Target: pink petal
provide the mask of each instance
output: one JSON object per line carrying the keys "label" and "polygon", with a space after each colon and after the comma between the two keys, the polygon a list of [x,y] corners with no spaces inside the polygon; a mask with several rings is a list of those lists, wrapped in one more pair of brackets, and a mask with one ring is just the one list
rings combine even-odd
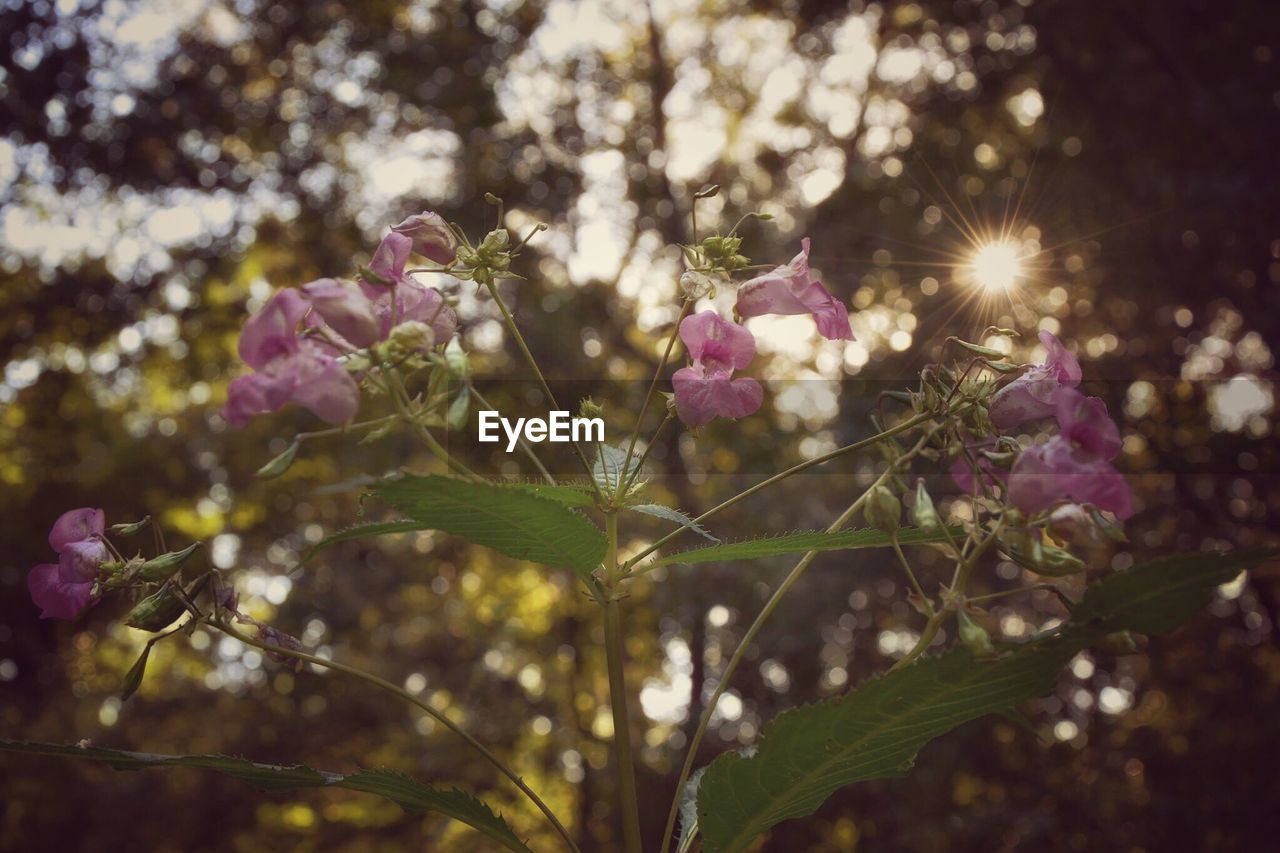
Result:
{"label": "pink petal", "polygon": [[741,317],[752,317],[770,314],[781,315],[810,314],[814,316],[819,332],[823,337],[834,340],[852,340],[853,336],[847,310],[820,282],[811,278],[808,261],[810,241],[807,237],[802,240],[802,250],[790,263],[747,281],[739,288],[736,309]]}
{"label": "pink petal", "polygon": [[27,580],[29,592],[34,603],[42,609],[41,618],[74,619],[91,605],[92,582],[68,583],[62,581],[59,576],[59,567],[55,564],[40,564],[30,570]]}
{"label": "pink petal", "polygon": [[93,538],[67,544],[59,553],[59,579],[65,583],[83,583],[95,580],[100,566],[110,557],[102,539]]}
{"label": "pink petal", "polygon": [[50,545],[56,552],[60,552],[70,544],[83,541],[103,534],[105,529],[105,515],[103,509],[91,508],[78,508],[63,513],[55,522],[51,529],[48,539]]}
{"label": "pink petal", "polygon": [[[227,402],[222,411],[223,417],[234,426],[243,427],[257,414],[276,411],[285,405],[293,394],[296,383],[294,371],[282,370],[280,366],[273,365],[271,369],[235,379],[229,384]],[[289,358],[280,360],[287,363]]]}
{"label": "pink petal", "polygon": [[690,359],[696,362],[706,362],[710,370],[726,369],[730,371],[746,367],[754,358],[756,347],[753,335],[744,327],[726,320],[713,310],[707,310],[685,318],[680,324],[679,334],[688,351]]}
{"label": "pink petal", "polygon": [[358,410],[360,399],[359,385],[334,358],[312,353],[302,353],[292,359],[288,368],[294,372],[296,382],[292,396],[293,401],[307,408],[327,423],[340,424],[351,419]]}
{"label": "pink petal", "polygon": [[239,340],[239,355],[244,362],[255,369],[265,368],[273,359],[297,350],[297,327],[310,307],[301,293],[293,289],[284,289],[275,293],[262,309],[246,321]]}
{"label": "pink petal", "polygon": [[732,379],[723,374],[708,378],[700,367],[686,367],[676,372],[672,378],[677,413],[684,423],[693,428],[701,427],[717,416],[738,419],[758,411],[763,399],[763,389],[756,380],[748,378]]}
{"label": "pink petal", "polygon": [[1056,409],[1057,418],[1063,435],[1087,453],[1109,460],[1118,455],[1122,447],[1122,441],[1118,427],[1109,416],[1105,402],[1098,397],[1088,397],[1073,389],[1066,389],[1059,396]]}
{"label": "pink petal", "polygon": [[392,227],[392,231],[412,238],[412,250],[438,263],[447,265],[453,261],[456,255],[457,239],[452,230],[441,216],[431,211],[424,212],[407,218],[400,223]]}
{"label": "pink petal", "polygon": [[[397,295],[400,301],[400,321],[414,320],[428,324],[432,327],[437,345],[447,343],[456,333],[458,323],[457,316],[453,309],[445,303],[441,292],[407,279],[397,289]],[[391,319],[388,300],[380,314],[388,333]]]}
{"label": "pink petal", "polygon": [[1041,330],[1038,336],[1047,353],[1044,366],[1049,374],[1061,384],[1073,388],[1079,385],[1082,378],[1082,372],[1079,362],[1066,348],[1056,336],[1046,330]]}
{"label": "pink petal", "polygon": [[1123,476],[1107,460],[1076,450],[1064,436],[1056,436],[1047,443],[1024,451],[1015,463],[1009,478],[1009,501],[1025,513],[1032,514],[1046,510],[1062,500],[1093,504],[1100,509],[1111,511],[1122,520],[1133,514],[1132,494]]}
{"label": "pink petal", "polygon": [[413,240],[403,234],[392,231],[378,245],[368,267],[373,273],[390,282],[399,282],[404,276],[404,271],[413,246]]}
{"label": "pink petal", "polygon": [[355,285],[326,277],[303,285],[301,289],[318,315],[340,336],[356,348],[364,348],[380,340],[380,330],[373,304]]}

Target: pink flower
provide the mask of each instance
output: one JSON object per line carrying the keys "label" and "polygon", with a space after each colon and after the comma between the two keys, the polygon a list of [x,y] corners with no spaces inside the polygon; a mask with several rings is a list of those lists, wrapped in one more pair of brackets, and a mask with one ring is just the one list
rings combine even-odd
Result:
{"label": "pink flower", "polygon": [[433,212],[427,211],[407,218],[400,223],[392,227],[392,231],[410,238],[413,251],[435,262],[447,265],[454,260],[458,243],[457,237],[442,217]]}
{"label": "pink flower", "polygon": [[993,425],[1005,432],[1028,421],[1048,417],[1055,414],[1057,401],[1061,393],[1078,387],[1082,376],[1080,365],[1077,360],[1051,332],[1041,331],[1038,338],[1047,351],[1046,362],[1034,367],[996,392],[990,400],[990,414]]}
{"label": "pink flower", "polygon": [[93,586],[101,566],[109,557],[103,538],[105,517],[102,509],[82,508],[65,512],[54,524],[49,535],[50,546],[59,554],[59,562],[42,564],[33,567],[28,574],[28,589],[34,603],[41,608],[41,618],[74,619],[93,603]]}
{"label": "pink flower", "polygon": [[768,273],[753,278],[741,285],[735,309],[740,317],[752,317],[770,314],[788,315],[812,314],[822,337],[834,340],[852,340],[853,336],[847,310],[826,289],[823,284],[810,276],[809,255],[810,239],[806,236],[802,241],[802,250],[789,264],[778,267]]}
{"label": "pink flower", "polygon": [[750,332],[743,327],[725,320],[712,309],[688,317],[680,323],[679,334],[688,351],[692,365],[676,371],[672,379],[677,412],[682,421],[692,428],[698,428],[718,416],[736,419],[744,417],[756,411],[762,403],[763,391],[757,380],[746,378],[732,379],[733,372],[748,365],[755,355],[755,341]]}
{"label": "pink flower", "polygon": [[1108,416],[1105,403],[1098,398],[1086,397],[1071,388],[1059,393],[1056,413],[1061,432],[1046,443],[1023,452],[1015,463],[1009,477],[1009,500],[1015,506],[1029,515],[1045,510],[1062,501],[1085,503],[1113,512],[1121,520],[1133,514],[1132,494],[1124,478],[1109,462],[1121,451],[1121,441],[1118,428]]}
{"label": "pink flower", "polygon": [[287,289],[276,293],[260,311],[246,322],[239,343],[240,356],[256,372],[233,381],[228,388],[228,400],[223,412],[225,418],[235,426],[244,426],[254,415],[277,410],[292,401],[304,406],[328,423],[342,423],[355,415],[359,402],[359,386],[323,344],[299,337],[297,328],[311,306],[297,290]]}
{"label": "pink flower", "polygon": [[355,349],[367,347],[380,340],[380,325],[372,304],[365,294],[352,283],[324,277],[301,286],[301,291],[314,310],[311,317],[317,317]]}
{"label": "pink flower", "polygon": [[[446,343],[456,334],[458,322],[456,314],[438,291],[424,286],[404,274],[413,241],[405,235],[394,230],[381,241],[369,265],[369,270],[391,285],[361,281],[360,288],[373,305],[374,313],[379,323],[380,337],[386,339],[393,325],[410,320],[426,323],[432,327],[436,344]],[[397,304],[393,308],[392,297],[394,291]]]}

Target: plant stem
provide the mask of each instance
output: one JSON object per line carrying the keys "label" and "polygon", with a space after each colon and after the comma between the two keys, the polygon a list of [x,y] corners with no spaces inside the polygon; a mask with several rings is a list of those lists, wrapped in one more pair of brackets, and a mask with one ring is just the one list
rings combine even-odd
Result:
{"label": "plant stem", "polygon": [[949,611],[943,610],[934,613],[930,616],[920,637],[915,645],[908,654],[894,664],[889,671],[898,670],[917,658],[926,651],[936,637],[939,630]]}
{"label": "plant stem", "polygon": [[415,695],[391,682],[353,666],[319,657],[302,651],[271,644],[253,638],[224,621],[208,620],[208,624],[247,645],[275,654],[282,655],[335,671],[382,689],[419,708],[456,735],[461,738],[522,791],[546,817],[571,850],[580,853],[578,846],[566,829],[546,804],[525,782],[490,751],[445,715]]}
{"label": "plant stem", "polygon": [[[501,296],[495,281],[489,281],[486,286],[503,316],[505,323],[530,367],[534,371],[549,404],[558,411],[560,407],[543,374],[518,327],[513,316]],[[598,497],[603,497],[592,473],[592,468],[577,442],[571,442],[571,446],[591,481]]]}
{"label": "plant stem", "polygon": [[[698,748],[706,732],[712,715],[720,698],[727,689],[731,678],[757,635],[786,594],[802,576],[819,552],[809,551],[803,555],[769,599],[740,641],[719,679],[715,690],[704,708],[694,735],[689,744],[663,834],[662,853],[667,853],[669,847],[685,786],[695,761]],[[893,462],[827,529],[828,534],[843,528],[862,508],[872,489],[884,483],[896,469],[916,456],[925,446],[936,431],[936,426],[919,439],[916,445]],[[694,684],[691,689],[700,690],[700,685]]]}
{"label": "plant stem", "polygon": [[[701,523],[722,511],[755,494],[795,474],[874,444],[888,437],[901,433],[932,419],[941,417],[943,413],[924,413],[867,438],[798,464],[766,479],[733,496],[694,519],[694,523]],[[660,538],[638,554],[627,561],[623,568],[629,569],[687,529],[682,526]]]}
{"label": "plant stem", "polygon": [[680,323],[688,316],[694,305],[694,300],[686,299],[668,341],[667,346],[651,380],[631,434],[626,456],[622,468],[623,476],[615,498],[621,498],[626,487],[626,476],[635,448],[641,427],[656,388],[669,360],[679,333]]}
{"label": "plant stem", "polygon": [[617,553],[618,545],[617,513],[606,512],[608,547],[605,565],[607,575],[604,626],[610,701],[614,728],[613,739],[621,804],[624,848],[628,853],[641,853],[641,839],[627,691],[624,668],[624,653],[625,633],[623,629],[620,603],[616,595],[616,585],[620,578]]}
{"label": "plant stem", "polygon": [[[557,481],[543,464],[526,439],[521,435],[517,443],[549,485],[557,485]],[[487,411],[499,411],[483,397],[473,385],[469,387],[470,392]]]}

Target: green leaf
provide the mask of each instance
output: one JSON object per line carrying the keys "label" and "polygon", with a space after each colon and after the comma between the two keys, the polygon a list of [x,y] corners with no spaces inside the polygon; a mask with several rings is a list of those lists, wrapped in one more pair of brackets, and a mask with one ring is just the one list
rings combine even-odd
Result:
{"label": "green leaf", "polygon": [[673,522],[682,527],[689,529],[710,540],[717,543],[722,542],[700,524],[683,512],[673,508],[657,504],[628,505],[627,509],[654,517]]}
{"label": "green leaf", "polygon": [[[794,553],[879,547],[887,547],[892,543],[889,534],[876,529],[869,528],[834,532],[818,531],[807,531],[703,547],[670,554],[656,560],[651,567],[674,564],[689,564],[756,559]],[[898,542],[903,545],[927,544],[947,541],[947,534],[963,537],[963,530],[957,527],[927,531],[914,528],[903,528],[898,531]]]}
{"label": "green leaf", "polygon": [[436,812],[454,818],[497,841],[510,850],[529,853],[529,849],[515,834],[509,825],[480,800],[457,788],[444,790],[425,785],[399,773],[383,770],[364,770],[350,774],[319,771],[302,765],[282,766],[257,763],[245,759],[214,755],[168,755],[134,752],[94,747],[0,740],[0,751],[38,755],[68,757],[105,763],[118,770],[134,770],[158,767],[192,767],[210,770],[235,777],[266,791],[282,791],[306,788],[333,787],[378,795],[394,802],[410,813]]}
{"label": "green leaf", "polygon": [[1051,636],[1004,648],[999,656],[979,661],[961,646],[874,678],[844,696],[784,712],[763,728],[754,756],[730,753],[719,756],[707,769],[698,790],[697,820],[708,853],[741,850],[780,821],[811,814],[833,791],[852,782],[903,775],[910,768],[918,751],[929,741],[966,722],[1048,692],[1056,682],[1061,668],[1083,649],[1111,633],[1124,630],[1158,632],[1172,629],[1204,605],[1216,586],[1278,553],[1272,551],[1222,555],[1201,554],[1157,561],[1108,577],[1093,586],[1067,623]]}
{"label": "green leaf", "polygon": [[[628,454],[626,448],[605,444],[601,444],[595,461],[592,466],[592,476],[600,490],[607,494],[615,494],[623,481],[633,479],[639,468],[640,461],[638,453],[633,454],[628,464],[627,458]],[[625,463],[627,469],[624,477],[623,468]]]}
{"label": "green leaf", "polygon": [[321,551],[341,542],[399,533],[413,532],[430,529],[428,525],[412,520],[398,520],[396,521],[384,522],[353,526],[330,535],[311,548],[300,560],[299,565],[305,564]]}
{"label": "green leaf", "polygon": [[567,506],[584,508],[594,506],[594,491],[592,486],[588,484],[563,484],[555,485],[533,482],[494,483],[493,485],[503,488],[526,492]]}
{"label": "green leaf", "polygon": [[437,476],[407,476],[382,482],[374,492],[411,520],[418,522],[426,528],[444,531],[476,544],[486,546],[512,557],[544,564],[570,567],[586,582],[604,557],[607,543],[603,533],[586,517],[555,501],[522,489]]}

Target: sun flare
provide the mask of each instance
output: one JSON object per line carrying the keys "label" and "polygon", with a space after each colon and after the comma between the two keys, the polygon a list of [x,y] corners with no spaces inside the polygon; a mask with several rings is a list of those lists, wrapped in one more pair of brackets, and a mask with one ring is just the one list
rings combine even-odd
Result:
{"label": "sun flare", "polygon": [[1015,285],[1024,272],[1019,249],[1009,242],[1000,241],[986,244],[977,248],[969,263],[969,272],[974,282],[986,290],[995,291],[1008,291]]}

